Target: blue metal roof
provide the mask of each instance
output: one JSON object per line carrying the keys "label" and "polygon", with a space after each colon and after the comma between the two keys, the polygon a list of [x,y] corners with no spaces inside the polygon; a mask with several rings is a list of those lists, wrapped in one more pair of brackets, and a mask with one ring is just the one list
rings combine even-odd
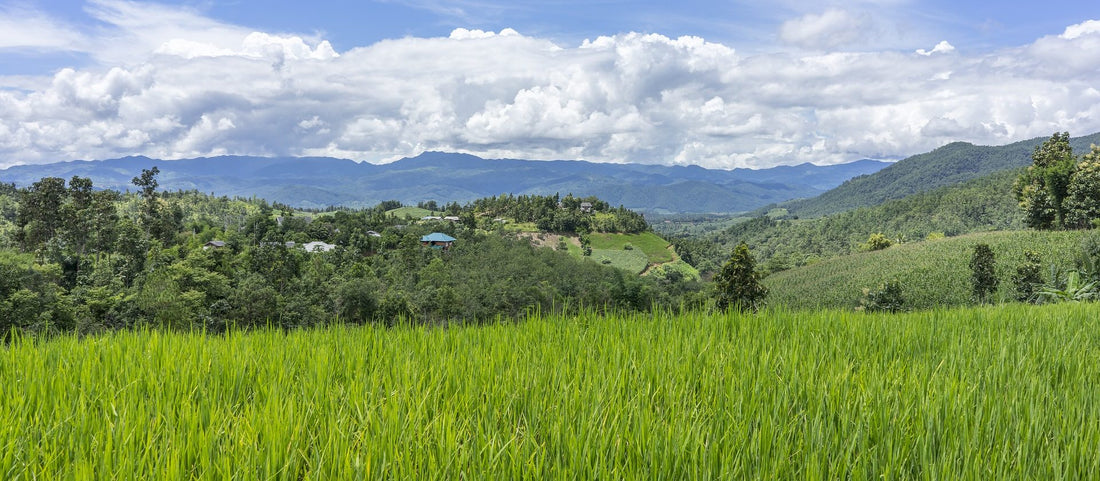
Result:
{"label": "blue metal roof", "polygon": [[456,240],[456,239],[445,234],[436,232],[425,236],[421,237],[421,242],[452,242]]}

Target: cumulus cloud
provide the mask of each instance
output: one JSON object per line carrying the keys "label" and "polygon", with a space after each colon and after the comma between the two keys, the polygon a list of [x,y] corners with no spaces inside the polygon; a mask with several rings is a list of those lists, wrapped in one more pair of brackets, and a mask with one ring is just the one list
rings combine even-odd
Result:
{"label": "cumulus cloud", "polygon": [[[906,51],[830,52],[806,51],[745,56],[729,46],[694,37],[671,38],[656,34],[624,33],[566,46],[508,29],[497,32],[457,29],[446,37],[393,39],[337,53],[324,39],[249,30],[203,18],[192,11],[113,0],[98,0],[92,9],[102,22],[116,26],[88,41],[104,47],[90,67],[63,69],[44,79],[0,78],[0,165],[141,154],[165,158],[228,154],[275,155],[327,155],[382,162],[430,150],[468,152],[483,156],[703,165],[716,168],[757,167],[806,162],[835,163],[867,157],[895,157],[926,151],[954,140],[999,144],[1065,130],[1082,135],[1100,130],[1100,37],[1092,20],[1023,46],[980,55],[960,54],[944,41],[922,56]],[[801,19],[798,42],[829,37],[854,17],[829,13]]]}
{"label": "cumulus cloud", "polygon": [[1100,20],[1089,20],[1085,22],[1067,27],[1064,32],[1060,37],[1067,40],[1071,40],[1076,39],[1084,35],[1093,35],[1100,34]]}

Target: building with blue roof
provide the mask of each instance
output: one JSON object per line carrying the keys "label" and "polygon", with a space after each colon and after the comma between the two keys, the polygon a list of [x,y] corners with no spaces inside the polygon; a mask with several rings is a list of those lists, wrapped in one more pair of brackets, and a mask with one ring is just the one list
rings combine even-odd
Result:
{"label": "building with blue roof", "polygon": [[420,240],[422,245],[438,249],[448,250],[456,239],[443,233],[435,232],[424,236]]}

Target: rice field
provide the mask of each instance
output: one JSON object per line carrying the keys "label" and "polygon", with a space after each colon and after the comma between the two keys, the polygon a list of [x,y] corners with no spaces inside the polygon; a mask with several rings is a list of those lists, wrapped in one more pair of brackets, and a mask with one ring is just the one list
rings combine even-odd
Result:
{"label": "rice field", "polygon": [[1042,307],[1018,305],[886,315],[841,311],[716,314],[538,317],[520,323],[438,328],[369,326],[286,332],[276,330],[209,336],[200,333],[122,332],[101,337],[18,340],[0,351],[0,479],[677,479],[1097,479],[1100,473],[1100,305],[1068,304]]}

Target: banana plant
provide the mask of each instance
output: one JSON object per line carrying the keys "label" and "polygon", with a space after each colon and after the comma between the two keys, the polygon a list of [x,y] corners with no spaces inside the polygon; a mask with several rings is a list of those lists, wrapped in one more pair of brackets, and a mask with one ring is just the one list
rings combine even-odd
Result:
{"label": "banana plant", "polygon": [[1041,286],[1036,293],[1039,303],[1082,302],[1096,300],[1098,296],[1098,282],[1075,270],[1071,270],[1063,274],[1056,267],[1052,267],[1051,271],[1050,283]]}

